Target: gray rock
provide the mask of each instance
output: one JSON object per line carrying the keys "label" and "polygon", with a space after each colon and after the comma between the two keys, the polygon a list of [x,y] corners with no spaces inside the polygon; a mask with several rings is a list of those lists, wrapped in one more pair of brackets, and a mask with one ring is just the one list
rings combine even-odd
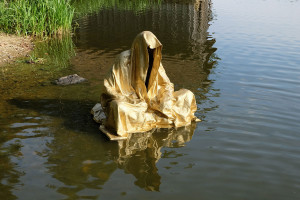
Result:
{"label": "gray rock", "polygon": [[105,122],[106,116],[102,107],[100,103],[98,103],[92,108],[91,113],[93,115],[93,119],[98,123],[103,124],[104,120]]}
{"label": "gray rock", "polygon": [[77,75],[78,74],[72,74],[74,75],[70,75],[62,77],[54,81],[56,83],[54,84],[61,85],[68,85],[80,83],[87,80],[87,79],[84,78]]}

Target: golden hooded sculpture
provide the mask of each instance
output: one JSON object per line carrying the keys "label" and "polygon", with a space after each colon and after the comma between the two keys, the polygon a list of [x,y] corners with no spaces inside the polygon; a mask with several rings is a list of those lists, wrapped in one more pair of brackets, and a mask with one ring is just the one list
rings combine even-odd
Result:
{"label": "golden hooded sculpture", "polygon": [[190,125],[192,121],[198,121],[194,114],[197,109],[194,93],[186,89],[181,89],[178,91],[174,91],[174,85],[170,81],[161,62],[162,56],[162,45],[153,33],[149,31],[143,31],[137,35],[133,42],[131,49],[123,52],[117,57],[110,71],[104,79],[104,91],[101,96],[100,100],[101,104],[96,104],[91,112],[94,116],[95,121],[101,123],[100,130],[106,134],[117,135],[117,139],[126,138],[129,133],[141,132],[145,132],[155,128],[179,127]]}

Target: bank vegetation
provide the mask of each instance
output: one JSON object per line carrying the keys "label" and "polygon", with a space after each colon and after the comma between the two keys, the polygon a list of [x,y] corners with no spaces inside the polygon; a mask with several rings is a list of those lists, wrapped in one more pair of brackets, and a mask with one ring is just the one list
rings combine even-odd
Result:
{"label": "bank vegetation", "polygon": [[128,0],[41,0],[0,0],[0,32],[22,35],[32,35],[41,37],[57,35],[61,35],[65,33],[70,33],[72,30],[72,23],[74,19],[98,11],[103,8],[111,8],[115,7],[124,10],[132,10],[137,12],[151,6],[160,4],[161,0],[134,0],[136,1]]}

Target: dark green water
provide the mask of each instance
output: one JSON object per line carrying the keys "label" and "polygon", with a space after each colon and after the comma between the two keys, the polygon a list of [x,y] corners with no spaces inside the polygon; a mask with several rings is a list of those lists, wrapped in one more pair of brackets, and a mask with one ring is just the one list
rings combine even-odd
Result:
{"label": "dark green water", "polygon": [[[258,0],[251,1],[241,0],[213,0],[212,6],[204,2],[184,1],[170,1],[164,0],[160,5],[137,10],[119,7],[109,8],[102,7],[98,12],[77,19],[79,26],[73,38],[73,44],[70,39],[54,40],[37,46],[34,57],[42,57],[53,64],[19,64],[1,67],[0,82],[0,199],[186,199],[286,199],[300,199],[300,193],[300,11],[300,1]],[[116,55],[125,50],[129,49],[136,34],[144,30],[151,30],[163,44],[163,64],[169,77],[177,89],[184,87],[193,91],[197,97],[198,110],[196,114],[202,121],[189,127],[173,130],[156,130],[152,133],[132,135],[126,142],[110,142],[101,133],[89,114],[90,109],[99,99],[102,88],[103,75],[108,71]],[[87,83],[62,87],[50,84],[54,79],[72,73],[76,73],[88,79]]]}

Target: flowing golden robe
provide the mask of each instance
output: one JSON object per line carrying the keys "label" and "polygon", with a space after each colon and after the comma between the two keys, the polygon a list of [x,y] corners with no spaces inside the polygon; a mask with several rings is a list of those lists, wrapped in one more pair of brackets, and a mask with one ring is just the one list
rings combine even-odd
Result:
{"label": "flowing golden robe", "polygon": [[[105,91],[101,94],[101,104],[105,113],[106,117],[103,123],[106,129],[120,136],[126,137],[128,133],[141,132],[145,132],[157,127],[177,127],[189,125],[191,121],[197,119],[194,115],[197,107],[194,94],[191,91],[184,89],[174,92],[174,86],[170,81],[161,63],[162,53],[161,55],[162,45],[153,33],[149,31],[145,31],[137,35],[132,45],[131,50],[123,51],[117,58],[111,70],[104,80]],[[148,53],[149,49],[152,53]]]}

